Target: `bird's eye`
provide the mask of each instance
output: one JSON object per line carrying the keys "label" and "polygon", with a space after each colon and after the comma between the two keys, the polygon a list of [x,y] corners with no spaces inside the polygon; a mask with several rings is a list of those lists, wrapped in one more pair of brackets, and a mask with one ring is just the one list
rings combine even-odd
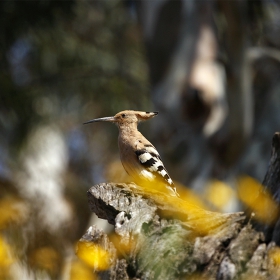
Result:
{"label": "bird's eye", "polygon": [[123,119],[125,117],[127,116],[124,114],[122,114]]}

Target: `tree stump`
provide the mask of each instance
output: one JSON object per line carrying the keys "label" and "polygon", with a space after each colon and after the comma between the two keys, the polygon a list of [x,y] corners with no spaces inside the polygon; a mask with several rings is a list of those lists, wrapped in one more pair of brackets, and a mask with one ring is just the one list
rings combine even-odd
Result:
{"label": "tree stump", "polygon": [[[89,208],[99,217],[106,220],[113,225],[115,233],[109,236],[94,227],[90,228],[80,241],[86,243],[99,245],[110,255],[107,269],[96,271],[101,279],[208,279],[266,279],[280,279],[280,249],[275,243],[279,244],[278,219],[274,219],[269,225],[258,223],[254,217],[253,220],[242,212],[226,214],[207,211],[180,199],[153,190],[147,191],[134,184],[114,183],[102,183],[91,188],[88,192]],[[272,147],[272,155],[269,167],[263,183],[265,187],[263,192],[270,192],[277,206],[279,202],[278,192],[280,160],[280,134],[276,133],[273,138]],[[273,208],[277,212],[278,218],[278,208]]]}

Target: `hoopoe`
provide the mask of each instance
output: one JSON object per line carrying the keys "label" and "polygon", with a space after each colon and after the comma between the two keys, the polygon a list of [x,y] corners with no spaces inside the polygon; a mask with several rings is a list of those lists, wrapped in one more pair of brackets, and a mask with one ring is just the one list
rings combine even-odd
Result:
{"label": "hoopoe", "polygon": [[120,154],[120,158],[123,166],[126,171],[135,181],[135,183],[143,184],[152,182],[165,186],[172,196],[179,196],[172,180],[162,162],[160,155],[152,144],[138,131],[137,126],[139,122],[147,120],[156,116],[159,112],[147,112],[128,110],[117,113],[114,117],[106,117],[94,119],[86,122],[83,124],[87,124],[95,122],[111,122],[117,125],[119,130],[118,143]]}

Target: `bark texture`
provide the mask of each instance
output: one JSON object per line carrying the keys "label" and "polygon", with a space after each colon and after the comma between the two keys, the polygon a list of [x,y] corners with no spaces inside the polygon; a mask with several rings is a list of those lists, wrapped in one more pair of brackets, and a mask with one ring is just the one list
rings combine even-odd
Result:
{"label": "bark texture", "polygon": [[262,195],[264,194],[272,197],[274,204],[264,201],[261,203],[268,203],[264,207],[265,211],[267,212],[266,215],[269,218],[266,223],[259,223],[257,220],[255,223],[255,228],[260,231],[264,232],[266,242],[274,241],[279,247],[280,243],[280,220],[279,216],[280,190],[280,133],[278,132],[273,135],[272,143],[271,156],[268,169],[263,182],[264,187],[263,192],[258,198],[260,201],[263,197]]}

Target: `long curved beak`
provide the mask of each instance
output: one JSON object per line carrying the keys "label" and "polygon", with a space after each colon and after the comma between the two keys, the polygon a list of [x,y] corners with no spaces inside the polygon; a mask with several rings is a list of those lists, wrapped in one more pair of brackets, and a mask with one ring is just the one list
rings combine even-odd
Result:
{"label": "long curved beak", "polygon": [[99,118],[88,121],[82,124],[87,124],[95,122],[104,122],[102,121],[107,122],[115,122],[115,118],[113,117],[102,117],[104,118]]}

